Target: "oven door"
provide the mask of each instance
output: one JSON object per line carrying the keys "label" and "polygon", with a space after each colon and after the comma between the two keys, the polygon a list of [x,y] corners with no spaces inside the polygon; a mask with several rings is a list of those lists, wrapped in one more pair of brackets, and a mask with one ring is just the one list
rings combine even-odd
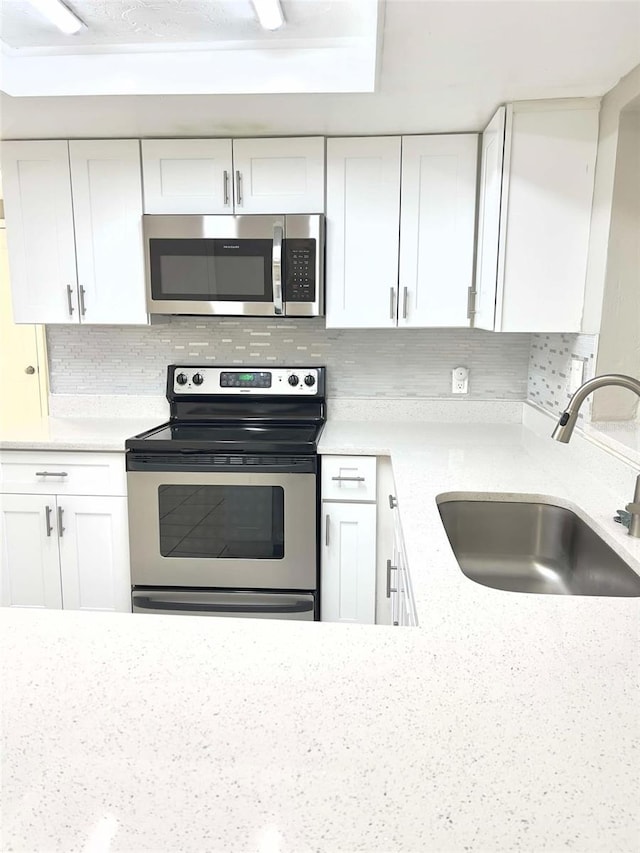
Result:
{"label": "oven door", "polygon": [[171,216],[145,215],[143,221],[146,263],[147,306],[150,314],[194,314],[272,316],[284,313],[282,285],[282,249],[284,236],[285,216],[212,216],[178,215]]}
{"label": "oven door", "polygon": [[132,585],[137,586],[157,586],[246,589],[315,590],[317,585],[317,475],[310,473],[255,473],[172,471],[130,471],[127,475]]}

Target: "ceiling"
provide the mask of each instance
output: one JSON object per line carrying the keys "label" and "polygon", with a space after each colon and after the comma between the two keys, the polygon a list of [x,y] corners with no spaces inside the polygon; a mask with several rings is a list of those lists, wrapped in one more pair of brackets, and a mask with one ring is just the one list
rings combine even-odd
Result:
{"label": "ceiling", "polygon": [[[25,0],[2,0],[2,39],[15,45],[4,51],[5,89],[7,60],[23,64],[11,80],[22,97],[2,97],[2,134],[7,138],[192,135],[231,136],[306,134],[434,133],[481,130],[498,104],[513,100],[603,95],[640,62],[640,0],[389,0],[379,7],[375,0],[282,0],[287,26],[274,34],[257,29],[248,0],[204,3],[187,0],[72,2],[79,14],[95,15],[95,24],[71,54],[56,34],[42,35],[42,25],[28,27]],[[155,70],[156,90],[132,87],[132,80],[143,80],[140,62]],[[53,88],[76,87],[76,96],[37,97],[38,87]],[[206,6],[205,23],[195,13]]]}
{"label": "ceiling", "polygon": [[181,45],[185,47],[241,41],[255,41],[265,46],[277,41],[341,38],[358,35],[367,16],[366,3],[347,2],[343,0],[306,0],[294,2],[281,1],[287,24],[280,31],[272,32],[263,29],[258,22],[250,0],[125,0],[70,0],[69,5],[86,25],[86,29],[70,37],[54,29],[27,0],[3,0],[0,16],[2,41],[11,48],[67,48],[71,54],[79,47],[106,49],[113,46],[131,46],[133,50],[142,46]]}

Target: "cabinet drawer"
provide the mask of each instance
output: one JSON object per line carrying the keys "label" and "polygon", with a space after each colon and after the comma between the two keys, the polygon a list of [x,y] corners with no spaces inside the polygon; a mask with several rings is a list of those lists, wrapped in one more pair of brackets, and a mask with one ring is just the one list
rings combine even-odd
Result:
{"label": "cabinet drawer", "polygon": [[376,458],[360,456],[322,456],[322,500],[376,502]]}
{"label": "cabinet drawer", "polygon": [[19,494],[57,494],[126,496],[126,478],[123,454],[80,452],[20,451],[5,451],[0,456],[0,492]]}

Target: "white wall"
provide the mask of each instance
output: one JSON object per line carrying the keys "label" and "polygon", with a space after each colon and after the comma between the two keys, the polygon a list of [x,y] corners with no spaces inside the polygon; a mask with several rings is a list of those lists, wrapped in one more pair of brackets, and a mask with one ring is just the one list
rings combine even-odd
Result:
{"label": "white wall", "polygon": [[[640,112],[625,112],[620,116],[607,265],[598,361],[598,373],[621,373],[640,377]],[[638,398],[634,395],[621,389],[605,388],[593,396],[592,420],[631,420],[638,414]]]}
{"label": "white wall", "polygon": [[613,199],[620,114],[628,104],[640,95],[640,65],[638,65],[604,96],[601,104],[599,136],[592,213],[582,330],[586,333],[599,334],[601,324]]}

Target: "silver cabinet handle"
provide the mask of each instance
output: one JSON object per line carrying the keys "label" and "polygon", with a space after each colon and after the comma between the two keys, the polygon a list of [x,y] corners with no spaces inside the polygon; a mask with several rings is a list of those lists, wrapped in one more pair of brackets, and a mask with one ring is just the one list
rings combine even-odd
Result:
{"label": "silver cabinet handle", "polygon": [[73,290],[69,284],[66,288],[67,292],[68,307],[69,315],[72,316],[74,311],[72,296]]}
{"label": "silver cabinet handle", "polygon": [[388,497],[389,499],[389,505],[391,509],[393,509],[398,506],[398,502],[396,498],[392,495],[390,493]]}
{"label": "silver cabinet handle", "polygon": [[242,178],[240,170],[236,170],[236,204],[240,206],[243,202],[242,195]]}
{"label": "silver cabinet handle", "polygon": [[408,294],[408,288],[404,286],[403,291],[403,311],[402,315],[403,319],[407,319]]}
{"label": "silver cabinet handle", "polygon": [[476,312],[475,303],[477,291],[472,285],[468,289],[467,314],[467,319],[473,320],[474,316]]}
{"label": "silver cabinet handle", "polygon": [[51,523],[51,515],[52,511],[50,506],[47,505],[45,508],[46,516],[46,533],[47,537],[50,537],[53,530],[53,526]]}
{"label": "silver cabinet handle", "polygon": [[276,315],[283,315],[282,274],[282,255],[283,227],[279,224],[274,226],[272,257],[272,275],[273,291],[274,311]]}
{"label": "silver cabinet handle", "polygon": [[390,319],[394,321],[396,314],[396,303],[395,288],[391,286],[390,291]]}
{"label": "silver cabinet handle", "polygon": [[224,170],[223,175],[223,188],[224,197],[223,202],[225,206],[229,206],[229,174],[227,170]]}
{"label": "silver cabinet handle", "polygon": [[36,371],[34,367],[30,365],[25,368],[25,373],[29,375],[33,375]]}
{"label": "silver cabinet handle", "polygon": [[360,482],[364,482],[366,477],[358,476],[335,476],[331,478],[334,481],[339,481]]}
{"label": "silver cabinet handle", "polygon": [[86,314],[85,297],[85,290],[83,286],[79,286],[79,298],[81,315],[83,316]]}
{"label": "silver cabinet handle", "polygon": [[325,518],[325,546],[329,547],[330,537],[330,532],[329,534],[330,526],[330,517],[328,513]]}
{"label": "silver cabinet handle", "polygon": [[61,539],[66,528],[63,525],[63,512],[64,512],[62,507],[58,506],[57,514],[58,516],[58,534]]}
{"label": "silver cabinet handle", "polygon": [[397,566],[392,566],[390,558],[386,562],[387,566],[386,575],[386,597],[389,598],[391,597],[391,592],[397,592],[397,589],[391,587],[391,570],[397,570]]}
{"label": "silver cabinet handle", "polygon": [[69,473],[65,472],[54,472],[43,471],[39,472],[35,472],[35,476],[42,477],[67,477]]}

